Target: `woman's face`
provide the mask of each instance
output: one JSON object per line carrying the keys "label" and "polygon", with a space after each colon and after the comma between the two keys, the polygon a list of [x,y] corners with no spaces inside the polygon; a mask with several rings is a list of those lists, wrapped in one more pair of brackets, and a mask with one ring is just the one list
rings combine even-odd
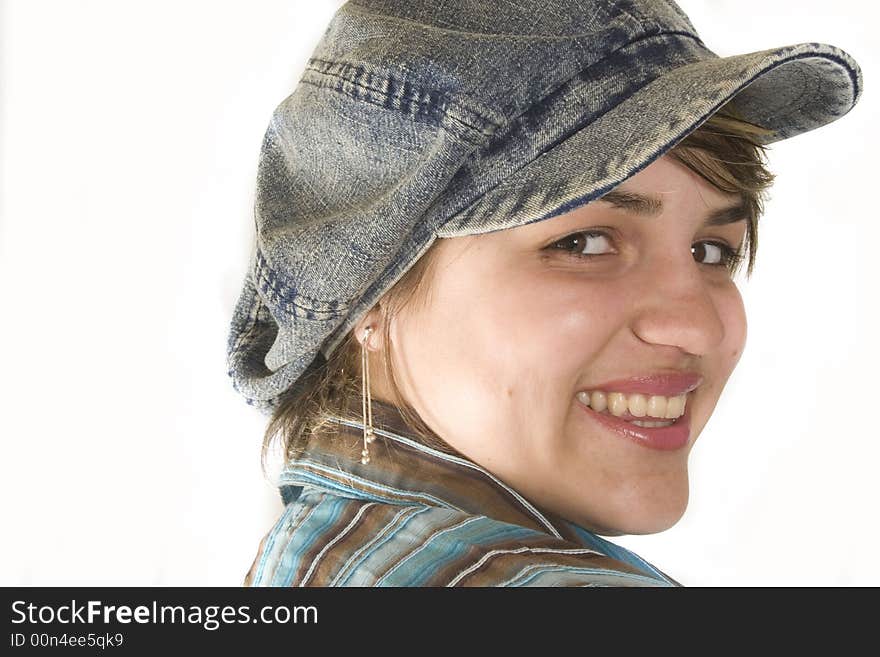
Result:
{"label": "woman's face", "polygon": [[[435,433],[539,506],[605,535],[653,533],[670,527],[683,515],[688,499],[688,457],[742,352],[747,335],[742,299],[728,271],[725,247],[738,252],[747,228],[741,214],[719,212],[738,206],[739,196],[724,194],[667,156],[652,164],[600,200],[552,219],[493,233],[441,240],[430,272],[426,302],[409,305],[391,321],[392,359],[403,396]],[[388,398],[387,384],[377,368],[373,375],[375,396]],[[727,224],[710,225],[710,216],[727,217]]]}

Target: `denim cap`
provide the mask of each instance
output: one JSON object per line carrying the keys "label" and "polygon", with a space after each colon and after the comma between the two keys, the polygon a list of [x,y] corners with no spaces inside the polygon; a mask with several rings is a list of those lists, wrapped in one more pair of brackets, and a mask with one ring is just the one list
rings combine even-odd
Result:
{"label": "denim cap", "polygon": [[860,67],[848,54],[831,45],[805,43],[721,58],[704,45],[688,18],[673,1],[660,0],[350,0],[335,13],[292,94],[275,109],[261,146],[255,201],[255,239],[242,290],[233,313],[227,347],[229,377],[246,402],[269,415],[309,368],[319,366],[377,301],[437,239],[496,231],[550,218],[594,200],[662,156],[732,98],[742,118],[773,131],[764,143],[785,139],[833,121],[851,110],[863,89]]}

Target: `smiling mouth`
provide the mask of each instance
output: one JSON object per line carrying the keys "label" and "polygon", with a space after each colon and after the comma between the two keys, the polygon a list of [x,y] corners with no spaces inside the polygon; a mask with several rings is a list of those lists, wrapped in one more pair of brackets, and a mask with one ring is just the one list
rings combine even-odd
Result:
{"label": "smiling mouth", "polygon": [[649,395],[638,393],[627,394],[618,392],[597,391],[582,391],[577,394],[578,400],[598,413],[602,413],[613,416],[642,427],[656,427],[669,426],[684,414],[687,401],[687,393],[675,396]]}
{"label": "smiling mouth", "polygon": [[643,446],[663,450],[677,449],[687,444],[690,436],[689,425],[688,393],[672,396],[611,392],[596,390],[577,392],[577,400],[588,414],[607,428]]}

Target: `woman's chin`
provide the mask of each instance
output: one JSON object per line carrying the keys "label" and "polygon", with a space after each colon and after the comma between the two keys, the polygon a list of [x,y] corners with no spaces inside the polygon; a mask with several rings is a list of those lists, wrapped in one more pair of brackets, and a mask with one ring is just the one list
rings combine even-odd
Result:
{"label": "woman's chin", "polygon": [[642,522],[635,522],[624,532],[620,534],[639,535],[644,535],[660,533],[674,526],[682,517],[686,508],[686,505],[680,509],[664,515],[655,515]]}
{"label": "woman's chin", "polygon": [[653,496],[642,499],[627,499],[625,503],[606,507],[600,515],[572,515],[573,522],[595,533],[606,536],[637,535],[656,534],[673,527],[683,516],[688,504],[688,491],[686,483],[684,489],[673,492],[668,491],[660,498]]}

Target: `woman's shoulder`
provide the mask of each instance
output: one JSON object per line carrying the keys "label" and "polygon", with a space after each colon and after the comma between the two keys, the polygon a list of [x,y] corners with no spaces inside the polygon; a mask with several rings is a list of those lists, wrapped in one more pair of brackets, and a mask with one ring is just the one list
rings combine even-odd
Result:
{"label": "woman's shoulder", "polygon": [[420,504],[401,505],[334,494],[325,490],[306,487],[297,499],[287,504],[278,520],[261,541],[256,558],[244,581],[246,586],[650,586],[662,583],[601,552],[533,529],[452,508]]}

